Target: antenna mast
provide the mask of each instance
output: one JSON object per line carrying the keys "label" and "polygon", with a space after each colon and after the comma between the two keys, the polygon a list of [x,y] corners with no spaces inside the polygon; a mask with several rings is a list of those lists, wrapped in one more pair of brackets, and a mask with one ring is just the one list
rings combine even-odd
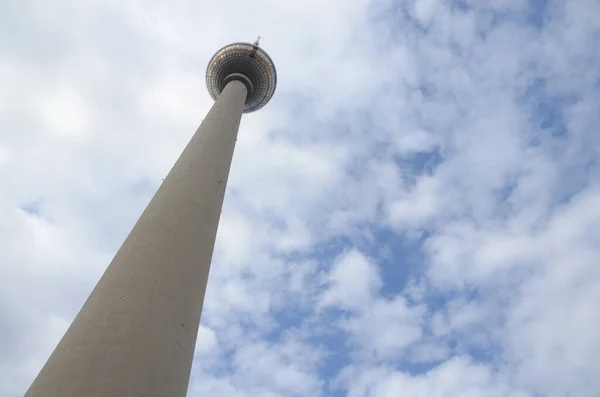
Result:
{"label": "antenna mast", "polygon": [[261,38],[261,36],[258,36],[258,37],[254,43],[253,44],[253,49],[250,55],[251,58],[254,58],[258,49],[259,45],[259,42]]}

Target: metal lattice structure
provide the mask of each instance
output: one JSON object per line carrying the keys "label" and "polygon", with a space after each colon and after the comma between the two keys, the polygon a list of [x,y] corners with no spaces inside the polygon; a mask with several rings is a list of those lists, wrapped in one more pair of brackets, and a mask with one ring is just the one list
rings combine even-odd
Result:
{"label": "metal lattice structure", "polygon": [[273,62],[268,54],[258,46],[258,41],[253,44],[240,42],[227,45],[216,52],[208,63],[206,74],[206,82],[209,93],[213,99],[217,98],[229,81],[238,80],[244,83],[249,88],[244,108],[244,113],[252,112],[261,108],[268,103],[274,93],[277,82],[277,73]]}

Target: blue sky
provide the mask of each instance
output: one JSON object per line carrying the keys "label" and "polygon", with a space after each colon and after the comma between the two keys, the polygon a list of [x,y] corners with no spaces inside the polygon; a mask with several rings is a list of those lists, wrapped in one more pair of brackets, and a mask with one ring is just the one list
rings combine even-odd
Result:
{"label": "blue sky", "polygon": [[418,397],[555,397],[600,395],[600,313],[594,305],[600,300],[600,195],[598,153],[600,146],[600,5],[594,0],[561,1],[523,0],[448,1],[440,0],[169,1],[3,0],[0,11],[0,205],[0,397],[17,397],[28,387],[212,103],[204,85],[204,69],[213,51],[230,42],[260,40],[277,65],[279,78],[276,96],[263,110],[243,117],[221,219],[188,396],[275,397],[279,396]]}

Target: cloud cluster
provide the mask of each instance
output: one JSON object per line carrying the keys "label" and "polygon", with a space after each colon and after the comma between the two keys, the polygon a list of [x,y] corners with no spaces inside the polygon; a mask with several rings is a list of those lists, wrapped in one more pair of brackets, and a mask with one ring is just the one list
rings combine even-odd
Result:
{"label": "cloud cluster", "polygon": [[8,0],[0,4],[0,201],[0,397],[14,397],[23,394],[212,103],[204,88],[204,66],[216,48],[233,41],[253,41],[258,35],[277,65],[280,80],[275,98],[265,109],[243,118],[218,234],[188,395],[269,396],[472,396],[535,397],[595,396],[599,394],[600,314],[593,304],[600,300],[600,209],[598,112],[600,7],[592,0],[554,2],[542,0],[465,1],[457,0],[253,1],[73,1]]}

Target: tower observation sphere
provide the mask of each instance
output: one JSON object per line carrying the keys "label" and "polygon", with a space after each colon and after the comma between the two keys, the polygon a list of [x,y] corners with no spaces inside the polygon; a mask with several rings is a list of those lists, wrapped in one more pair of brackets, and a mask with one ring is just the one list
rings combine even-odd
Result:
{"label": "tower observation sphere", "polygon": [[261,108],[269,102],[273,95],[277,84],[277,73],[273,62],[269,55],[258,45],[258,40],[253,44],[240,42],[227,45],[217,51],[209,61],[206,72],[206,83],[210,96],[216,100],[227,84],[233,80],[238,80],[245,84],[248,92],[243,110],[244,113],[252,112]]}

